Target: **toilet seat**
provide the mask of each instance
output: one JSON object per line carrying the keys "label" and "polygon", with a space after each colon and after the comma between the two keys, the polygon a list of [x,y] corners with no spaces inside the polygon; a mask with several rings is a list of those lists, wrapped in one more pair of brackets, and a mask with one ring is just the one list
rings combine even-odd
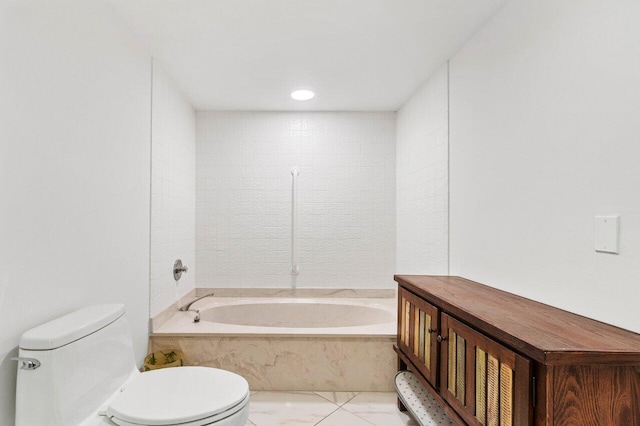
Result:
{"label": "toilet seat", "polygon": [[180,424],[182,426],[195,426],[208,425],[236,414],[246,406],[249,400],[249,386],[244,378],[232,372],[213,368],[201,367],[180,367],[152,371],[140,374],[118,394],[106,410],[106,416],[114,423],[121,426],[164,426]]}

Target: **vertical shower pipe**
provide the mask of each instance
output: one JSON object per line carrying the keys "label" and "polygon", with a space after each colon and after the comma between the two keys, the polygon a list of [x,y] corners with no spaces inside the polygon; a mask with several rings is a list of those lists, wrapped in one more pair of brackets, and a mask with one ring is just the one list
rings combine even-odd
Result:
{"label": "vertical shower pipe", "polygon": [[291,275],[297,275],[301,272],[298,263],[297,231],[298,219],[298,182],[299,170],[295,167],[291,170],[292,180],[292,217],[291,248]]}

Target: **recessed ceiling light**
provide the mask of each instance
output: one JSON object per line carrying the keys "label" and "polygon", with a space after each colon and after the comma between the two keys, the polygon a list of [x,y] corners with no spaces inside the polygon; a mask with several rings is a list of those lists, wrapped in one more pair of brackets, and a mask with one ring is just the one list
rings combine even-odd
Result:
{"label": "recessed ceiling light", "polygon": [[313,91],[305,89],[298,89],[300,90],[296,90],[291,93],[291,97],[295,100],[304,101],[312,99],[315,95]]}

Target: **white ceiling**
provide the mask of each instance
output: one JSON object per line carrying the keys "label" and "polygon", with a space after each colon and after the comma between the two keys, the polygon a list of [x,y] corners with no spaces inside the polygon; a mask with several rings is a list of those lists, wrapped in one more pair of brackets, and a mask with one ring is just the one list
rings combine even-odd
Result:
{"label": "white ceiling", "polygon": [[[118,12],[176,82],[197,110],[270,110],[393,111],[398,109],[440,65],[454,54],[463,44],[507,0],[111,0]],[[303,103],[290,99],[290,91],[300,87],[314,89],[317,98]]]}

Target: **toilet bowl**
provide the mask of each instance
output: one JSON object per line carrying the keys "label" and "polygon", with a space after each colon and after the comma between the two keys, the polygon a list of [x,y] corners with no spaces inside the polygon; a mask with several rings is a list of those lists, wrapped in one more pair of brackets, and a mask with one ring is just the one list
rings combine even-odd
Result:
{"label": "toilet bowl", "polygon": [[188,367],[170,368],[141,373],[136,368],[130,331],[123,304],[90,306],[25,332],[20,341],[18,378],[16,394],[16,426],[31,426],[48,425],[71,426],[117,425],[122,426],[163,426],[167,425],[194,426],[245,426],[249,415],[249,386],[244,378],[229,371],[204,367]]}
{"label": "toilet bowl", "polygon": [[114,423],[121,426],[156,425],[183,425],[187,426],[218,425],[222,423],[231,425],[240,424],[244,426],[248,418],[249,392],[247,383],[241,376],[224,370],[202,367],[182,367],[154,371],[141,374],[123,389],[109,405],[104,414]]}

